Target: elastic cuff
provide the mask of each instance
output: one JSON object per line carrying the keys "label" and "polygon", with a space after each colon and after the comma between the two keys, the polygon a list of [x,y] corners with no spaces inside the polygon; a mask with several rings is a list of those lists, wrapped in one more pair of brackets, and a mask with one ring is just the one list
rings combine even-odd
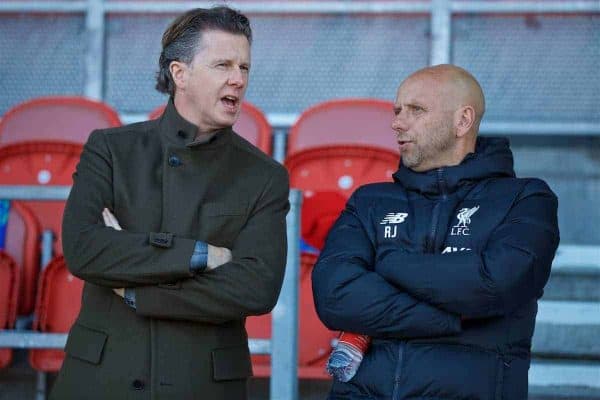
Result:
{"label": "elastic cuff", "polygon": [[207,265],[208,251],[208,245],[204,242],[200,241],[196,241],[191,259],[190,260],[190,273],[195,274],[202,272],[206,269]]}

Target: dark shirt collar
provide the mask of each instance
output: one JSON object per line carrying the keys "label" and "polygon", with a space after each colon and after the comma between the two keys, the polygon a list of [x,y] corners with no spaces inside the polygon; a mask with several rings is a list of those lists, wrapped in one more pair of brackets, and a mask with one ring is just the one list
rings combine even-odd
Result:
{"label": "dark shirt collar", "polygon": [[216,131],[208,135],[203,136],[197,140],[195,139],[198,127],[181,116],[177,111],[174,105],[173,98],[171,97],[159,121],[159,127],[161,135],[169,144],[188,147],[195,147],[199,146],[211,148],[217,147],[230,141],[232,131],[231,127],[224,128]]}

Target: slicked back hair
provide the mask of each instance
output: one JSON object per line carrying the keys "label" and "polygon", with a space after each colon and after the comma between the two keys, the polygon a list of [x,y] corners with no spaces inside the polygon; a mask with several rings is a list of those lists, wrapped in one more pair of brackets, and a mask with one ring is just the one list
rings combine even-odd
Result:
{"label": "slicked back hair", "polygon": [[225,6],[219,6],[207,9],[197,8],[189,11],[176,18],[165,31],[162,38],[162,49],[159,61],[159,70],[156,78],[157,82],[155,87],[159,92],[167,93],[172,97],[175,93],[175,86],[169,68],[171,62],[178,61],[190,64],[199,49],[202,33],[206,31],[214,30],[244,35],[250,44],[252,40],[252,33],[249,20],[246,16],[237,11]]}

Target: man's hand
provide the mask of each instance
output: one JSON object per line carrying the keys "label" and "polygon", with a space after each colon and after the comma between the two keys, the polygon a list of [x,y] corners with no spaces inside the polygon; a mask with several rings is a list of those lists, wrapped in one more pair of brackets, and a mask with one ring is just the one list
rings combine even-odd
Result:
{"label": "man's hand", "polygon": [[207,266],[207,270],[211,270],[216,268],[232,260],[232,254],[230,250],[224,247],[219,247],[208,244]]}
{"label": "man's hand", "polygon": [[106,208],[104,208],[102,212],[102,215],[105,225],[119,231],[122,230],[122,229],[118,221],[114,215]]}
{"label": "man's hand", "polygon": [[[102,212],[102,215],[105,225],[119,231],[122,230],[122,229],[118,221],[114,215],[106,208],[104,208]],[[112,290],[114,292],[121,297],[124,298],[124,288],[116,288]]]}

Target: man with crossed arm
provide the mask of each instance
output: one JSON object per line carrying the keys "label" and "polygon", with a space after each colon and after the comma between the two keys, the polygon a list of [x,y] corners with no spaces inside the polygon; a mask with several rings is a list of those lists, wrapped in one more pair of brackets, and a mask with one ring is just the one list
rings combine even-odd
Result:
{"label": "man with crossed arm", "polygon": [[546,184],[539,179],[515,177],[512,154],[506,139],[477,137],[479,126],[485,110],[484,96],[480,86],[473,76],[462,68],[450,65],[441,65],[416,71],[399,86],[392,125],[396,133],[403,163],[393,177],[395,182],[365,185],[354,193],[330,233],[312,275],[315,304],[319,316],[328,328],[372,336],[372,341],[354,377],[347,382],[334,380],[329,399],[432,399],[523,400],[527,398],[530,351],[538,300],[548,279],[552,262],[559,240],[557,221],[557,198]]}
{"label": "man with crossed arm", "polygon": [[210,9],[194,9],[178,17],[164,33],[156,89],[171,95],[165,111],[159,119],[92,133],[82,153],[64,215],[63,228],[64,255],[71,273],[85,281],[81,311],[71,330],[66,346],[66,357],[50,398],[61,400],[181,399],[228,400],[247,398],[246,381],[252,373],[244,318],[267,313],[274,307],[282,284],[286,254],[286,234],[285,217],[288,210],[288,177],[284,168],[231,130],[238,117],[249,79],[251,30],[247,17],[229,8],[217,7]]}

